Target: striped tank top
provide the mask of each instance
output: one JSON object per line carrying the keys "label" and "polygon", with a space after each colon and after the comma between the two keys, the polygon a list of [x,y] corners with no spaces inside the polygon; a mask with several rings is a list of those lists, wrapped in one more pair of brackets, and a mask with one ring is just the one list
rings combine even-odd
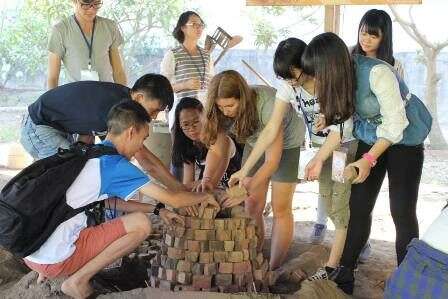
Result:
{"label": "striped tank top", "polygon": [[188,90],[177,92],[176,96],[178,100],[184,97],[193,97],[201,100],[205,93],[206,89],[211,77],[209,66],[210,60],[210,54],[202,48],[198,46],[199,54],[197,55],[190,55],[182,45],[173,49],[172,50],[174,56],[175,68],[175,83],[180,82],[195,78],[199,79],[204,89],[200,90]]}

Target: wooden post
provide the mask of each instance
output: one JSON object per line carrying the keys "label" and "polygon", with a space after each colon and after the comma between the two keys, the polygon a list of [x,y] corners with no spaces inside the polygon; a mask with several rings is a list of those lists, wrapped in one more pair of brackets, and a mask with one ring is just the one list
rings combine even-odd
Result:
{"label": "wooden post", "polygon": [[327,32],[332,32],[336,34],[339,34],[340,26],[340,5],[325,5],[324,31]]}

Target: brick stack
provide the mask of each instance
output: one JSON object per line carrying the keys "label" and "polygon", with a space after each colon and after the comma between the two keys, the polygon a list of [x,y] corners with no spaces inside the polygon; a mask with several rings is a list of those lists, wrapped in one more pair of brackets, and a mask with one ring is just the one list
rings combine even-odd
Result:
{"label": "brick stack", "polygon": [[234,218],[216,218],[216,210],[212,208],[205,208],[201,217],[185,217],[185,227],[180,226],[168,228],[164,231],[161,250],[151,261],[151,268],[148,270],[152,287],[158,287],[169,290],[212,291],[229,293],[240,292],[266,290],[268,263],[257,249],[256,227],[251,219],[242,217]]}

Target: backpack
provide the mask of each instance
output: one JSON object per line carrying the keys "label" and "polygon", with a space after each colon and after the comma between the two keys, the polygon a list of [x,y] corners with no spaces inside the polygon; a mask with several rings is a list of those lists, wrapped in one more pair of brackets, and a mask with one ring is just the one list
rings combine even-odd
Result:
{"label": "backpack", "polygon": [[74,209],[66,203],[66,192],[82,170],[89,159],[97,158],[103,155],[115,155],[119,153],[112,147],[101,145],[88,145],[81,143],[76,143],[68,149],[59,149],[57,154],[37,161],[24,169],[9,181],[2,190],[0,196],[0,246],[20,257],[26,257],[40,248],[60,224],[78,214],[87,211],[99,203],[96,202],[84,207]]}

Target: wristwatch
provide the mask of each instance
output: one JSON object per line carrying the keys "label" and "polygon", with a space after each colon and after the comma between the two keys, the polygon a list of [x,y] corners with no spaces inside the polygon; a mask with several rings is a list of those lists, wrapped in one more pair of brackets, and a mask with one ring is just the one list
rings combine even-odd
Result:
{"label": "wristwatch", "polygon": [[160,211],[160,210],[165,208],[165,205],[164,204],[159,202],[155,207],[154,211],[153,212],[154,215],[159,215]]}

